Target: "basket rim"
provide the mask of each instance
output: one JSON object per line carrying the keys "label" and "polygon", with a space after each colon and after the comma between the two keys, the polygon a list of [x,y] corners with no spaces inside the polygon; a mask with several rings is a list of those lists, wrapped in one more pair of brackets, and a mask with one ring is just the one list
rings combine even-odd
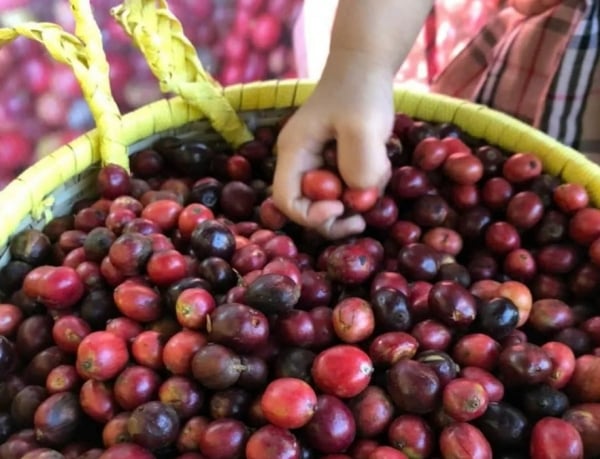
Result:
{"label": "basket rim", "polygon": [[[412,117],[436,123],[449,122],[454,123],[470,135],[512,152],[531,152],[540,157],[547,172],[570,182],[576,182],[586,187],[595,206],[600,205],[600,167],[575,150],[560,143],[546,134],[510,116],[479,104],[439,94],[418,92],[398,86],[394,87],[394,105],[396,112],[402,112]],[[52,195],[61,184],[74,179],[85,170],[100,162],[100,156],[96,150],[97,130],[93,129],[59,148],[32,165],[7,185],[0,193],[0,249],[5,246],[21,222],[29,215],[42,224],[54,217],[52,210]],[[145,138],[179,128],[193,122],[206,120],[206,116],[178,96],[167,99],[160,99],[123,115],[121,127],[121,141],[129,146]],[[223,93],[234,109],[239,112],[244,112],[292,108],[302,105],[311,94],[316,84],[314,80],[291,79],[287,80],[271,80],[223,87]]]}

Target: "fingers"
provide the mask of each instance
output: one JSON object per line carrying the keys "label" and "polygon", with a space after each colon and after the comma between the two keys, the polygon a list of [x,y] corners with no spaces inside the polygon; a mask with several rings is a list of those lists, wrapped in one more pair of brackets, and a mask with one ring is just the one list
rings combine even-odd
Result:
{"label": "fingers", "polygon": [[341,219],[333,218],[328,220],[315,229],[323,236],[330,239],[341,239],[364,232],[366,228],[366,224],[363,218],[359,215],[355,215],[350,217]]}
{"label": "fingers", "polygon": [[292,126],[285,128],[278,140],[278,147],[277,162],[273,182],[273,199],[276,206],[292,220],[301,225],[317,226],[323,224],[328,218],[341,216],[344,210],[341,202],[333,201],[320,202],[317,206],[309,200],[302,196],[301,185],[303,175],[308,171],[318,168],[322,165],[322,158],[320,154],[323,142],[318,138],[312,141],[307,136],[303,136],[303,131],[296,129]]}
{"label": "fingers", "polygon": [[338,168],[343,179],[349,188],[362,189],[376,187],[383,191],[389,179],[391,172],[391,165],[387,155],[386,144],[387,137],[373,130],[363,129],[350,129],[340,132],[338,136]]}
{"label": "fingers", "polygon": [[306,213],[302,214],[304,221],[312,227],[317,227],[325,225],[328,221],[336,219],[343,215],[344,211],[344,207],[343,202],[328,200],[312,202],[305,198],[302,198],[298,201],[305,201],[301,204],[296,200],[297,205],[304,207],[306,202]]}

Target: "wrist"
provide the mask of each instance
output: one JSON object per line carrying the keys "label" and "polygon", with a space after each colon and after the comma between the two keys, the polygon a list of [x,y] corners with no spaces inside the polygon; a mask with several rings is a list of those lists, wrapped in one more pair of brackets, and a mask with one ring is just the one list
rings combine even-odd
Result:
{"label": "wrist", "polygon": [[332,47],[328,56],[321,79],[323,81],[332,81],[333,84],[339,85],[340,83],[355,80],[361,83],[371,81],[375,81],[379,84],[387,84],[392,85],[397,69],[395,65],[387,59],[382,58],[374,54],[366,52],[362,50],[339,46],[337,47]]}

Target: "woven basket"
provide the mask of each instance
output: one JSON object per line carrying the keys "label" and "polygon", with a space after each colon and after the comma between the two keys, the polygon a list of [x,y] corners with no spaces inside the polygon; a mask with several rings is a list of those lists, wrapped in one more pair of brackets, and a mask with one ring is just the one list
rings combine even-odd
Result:
{"label": "woven basket", "polygon": [[[101,34],[94,20],[89,2],[85,0],[70,0],[77,26],[73,36],[54,24],[28,23],[8,29],[0,29],[0,45],[20,36],[26,36],[43,44],[54,58],[71,66],[78,79],[96,122],[97,128],[53,152],[28,169],[6,187],[0,194],[0,267],[10,260],[8,246],[11,236],[26,228],[41,228],[54,217],[69,213],[74,202],[94,194],[95,176],[102,164],[114,163],[128,167],[128,155],[150,145],[161,136],[174,135],[196,138],[209,143],[228,142],[235,147],[251,138],[250,130],[257,126],[274,124],[294,108],[303,104],[314,88],[314,82],[295,80],[271,81],[222,88],[204,70],[191,43],[184,36],[179,22],[169,11],[164,0],[127,0],[112,12],[146,58],[163,91],[177,96],[150,104],[122,117],[111,95],[108,74],[108,66],[101,44]],[[470,135],[510,151],[528,151],[540,156],[547,173],[561,177],[564,181],[580,183],[586,187],[595,206],[600,206],[600,168],[576,151],[566,147],[544,134],[508,116],[479,105],[447,97],[395,89],[395,109],[412,117],[431,122],[452,122]]]}

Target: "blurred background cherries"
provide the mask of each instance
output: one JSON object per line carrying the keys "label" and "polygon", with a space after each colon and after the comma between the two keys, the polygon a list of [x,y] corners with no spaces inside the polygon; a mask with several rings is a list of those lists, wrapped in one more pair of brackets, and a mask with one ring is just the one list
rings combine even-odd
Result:
{"label": "blurred background cherries", "polygon": [[[93,120],[71,69],[52,60],[41,45],[27,39],[20,38],[0,49],[0,189],[30,164],[93,127]],[[186,35],[196,47],[205,68],[224,85],[276,78],[296,78],[291,36],[294,23],[302,6],[302,0],[177,0],[168,5],[182,23]],[[126,113],[163,96],[142,55],[133,46],[129,38],[110,15],[110,8],[122,2],[118,0],[92,0],[97,20],[103,33],[105,48],[109,62],[113,94],[122,112]],[[68,0],[0,0],[0,26],[6,27],[28,21],[44,21],[57,23],[69,31],[73,31],[73,19]]]}

